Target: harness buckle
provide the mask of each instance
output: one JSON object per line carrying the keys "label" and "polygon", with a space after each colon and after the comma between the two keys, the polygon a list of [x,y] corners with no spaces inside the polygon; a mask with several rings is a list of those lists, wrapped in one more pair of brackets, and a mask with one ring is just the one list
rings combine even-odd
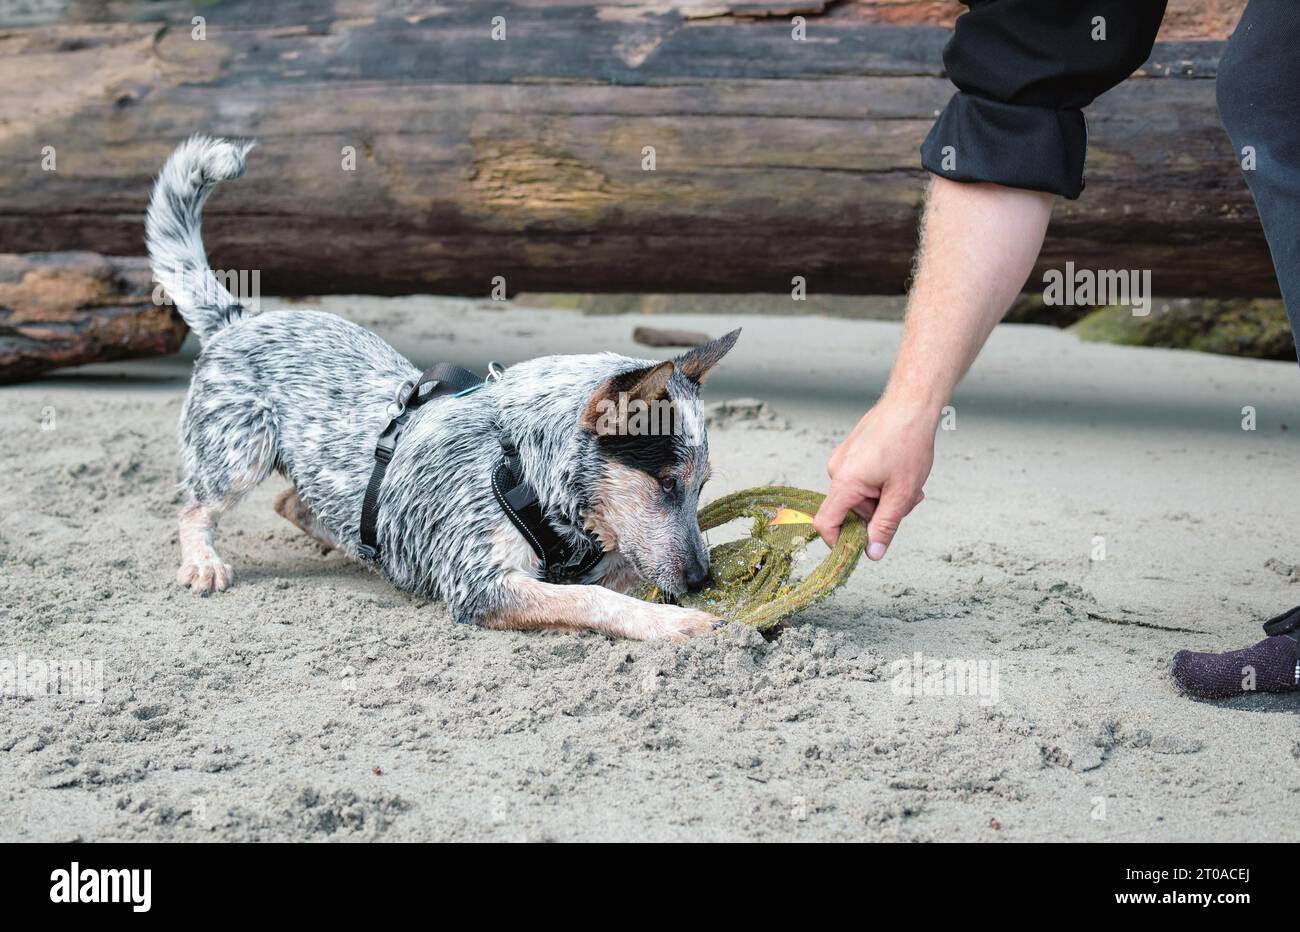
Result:
{"label": "harness buckle", "polygon": [[399,426],[396,422],[391,422],[378,439],[374,452],[374,456],[377,461],[386,465],[390,462],[395,450],[397,438],[400,433]]}

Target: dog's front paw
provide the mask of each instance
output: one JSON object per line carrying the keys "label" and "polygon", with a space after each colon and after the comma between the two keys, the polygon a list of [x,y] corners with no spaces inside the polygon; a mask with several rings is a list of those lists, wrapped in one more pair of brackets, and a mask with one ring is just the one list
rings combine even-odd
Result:
{"label": "dog's front paw", "polygon": [[177,573],[177,581],[180,586],[190,588],[197,593],[206,596],[213,592],[221,591],[229,587],[234,579],[233,569],[213,553],[182,563]]}
{"label": "dog's front paw", "polygon": [[668,611],[658,621],[655,632],[648,636],[652,638],[665,638],[674,642],[680,642],[689,638],[707,634],[714,630],[720,619],[705,612],[677,606],[661,606]]}

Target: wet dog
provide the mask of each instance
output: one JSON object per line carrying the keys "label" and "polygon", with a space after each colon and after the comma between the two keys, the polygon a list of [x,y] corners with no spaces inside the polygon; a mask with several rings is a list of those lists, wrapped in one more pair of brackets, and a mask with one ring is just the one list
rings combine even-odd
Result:
{"label": "wet dog", "polygon": [[[175,150],[156,181],[147,215],[147,241],[155,277],[203,345],[180,417],[180,584],[204,595],[226,589],[234,577],[213,543],[219,517],[274,471],[293,482],[276,509],[328,545],[372,565],[397,587],[445,601],[455,619],[494,628],[592,630],[632,638],[681,638],[709,631],[719,619],[684,607],[646,603],[625,593],[642,578],[672,595],[699,585],[708,575],[710,557],[695,516],[701,489],[709,476],[708,442],[699,400],[700,383],[736,341],[739,330],[666,363],[607,354],[542,357],[517,364],[475,391],[444,397],[412,411],[378,493],[375,559],[362,542],[359,518],[375,461],[376,439],[390,419],[394,400],[421,372],[379,337],[334,315],[301,309],[249,315],[208,266],[200,231],[201,209],[216,183],[241,176],[250,145],[196,136]],[[491,491],[503,447],[512,448],[550,529],[563,541],[597,540],[599,561],[569,584],[539,579],[540,559]],[[669,428],[646,413],[669,409]]]}

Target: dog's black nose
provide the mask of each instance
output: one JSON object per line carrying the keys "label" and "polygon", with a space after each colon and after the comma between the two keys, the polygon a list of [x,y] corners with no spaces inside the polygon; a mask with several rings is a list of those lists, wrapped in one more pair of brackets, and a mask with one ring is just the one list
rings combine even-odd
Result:
{"label": "dog's black nose", "polygon": [[703,561],[697,558],[693,557],[688,564],[685,571],[685,581],[689,590],[698,590],[709,577],[709,566],[707,560]]}

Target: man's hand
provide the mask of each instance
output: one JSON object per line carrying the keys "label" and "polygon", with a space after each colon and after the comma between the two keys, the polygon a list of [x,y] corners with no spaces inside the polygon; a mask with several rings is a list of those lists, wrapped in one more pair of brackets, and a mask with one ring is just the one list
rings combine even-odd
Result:
{"label": "man's hand", "polygon": [[898,406],[882,401],[865,414],[831,457],[827,470],[831,480],[829,493],[814,519],[814,527],[830,547],[838,540],[841,525],[850,509],[869,522],[867,557],[875,561],[883,558],[901,522],[924,497],[923,487],[933,464],[936,419],[929,412]]}

